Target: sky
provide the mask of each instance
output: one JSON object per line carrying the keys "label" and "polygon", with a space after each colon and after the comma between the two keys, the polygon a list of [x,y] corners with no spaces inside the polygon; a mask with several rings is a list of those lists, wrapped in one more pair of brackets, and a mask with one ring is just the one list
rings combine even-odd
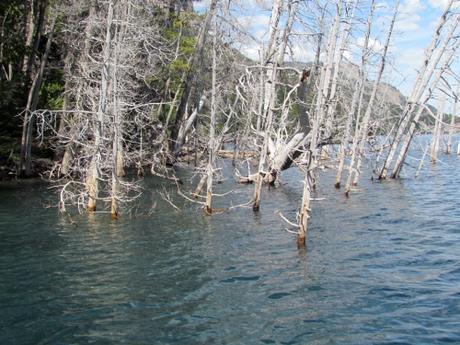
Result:
{"label": "sky", "polygon": [[396,31],[391,52],[394,61],[395,69],[395,74],[399,74],[399,77],[394,76],[395,86],[399,87],[403,93],[407,95],[410,91],[416,75],[416,70],[420,68],[423,60],[425,50],[430,42],[438,22],[446,6],[448,0],[406,0],[402,2],[401,11],[396,24]]}
{"label": "sky", "polygon": [[[434,32],[436,26],[448,0],[401,0],[400,8],[389,53],[389,61],[384,78],[385,81],[400,89],[403,94],[408,95],[416,76],[416,71],[420,68],[423,58],[425,49],[428,45]],[[231,12],[233,16],[244,29],[258,40],[246,38],[235,46],[252,59],[258,59],[261,42],[267,39],[268,25],[270,17],[271,0],[231,0]],[[390,22],[395,1],[391,0],[377,0],[377,5],[373,29],[371,33],[373,48],[376,52],[380,51],[385,40],[387,28]],[[289,55],[286,59],[305,62],[313,61],[315,49],[305,25],[297,24],[293,29],[295,36],[292,40]],[[356,62],[359,57],[359,47],[364,40],[363,24],[360,29],[352,33],[350,49],[346,53],[347,58]],[[301,1],[299,20],[310,23],[314,20],[311,9],[313,1]],[[364,0],[359,8],[357,17],[365,18],[369,0]],[[199,12],[205,12],[209,1],[194,2],[194,9]],[[372,78],[372,71],[369,72]]]}

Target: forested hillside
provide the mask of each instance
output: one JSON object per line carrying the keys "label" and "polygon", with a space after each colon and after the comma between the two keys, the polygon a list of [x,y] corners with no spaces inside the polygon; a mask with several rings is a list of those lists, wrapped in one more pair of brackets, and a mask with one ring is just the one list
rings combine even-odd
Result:
{"label": "forested hillside", "polygon": [[[0,153],[3,165],[8,158],[8,164],[20,167],[15,173],[22,176],[28,176],[43,172],[43,166],[30,167],[37,164],[36,158],[62,159],[65,138],[61,136],[67,125],[71,126],[77,108],[87,111],[99,101],[92,94],[102,81],[104,62],[112,52],[103,51],[104,41],[109,33],[108,40],[121,39],[116,43],[123,46],[123,52],[117,52],[119,61],[130,65],[121,66],[120,82],[124,92],[134,104],[164,103],[155,116],[150,117],[152,121],[163,121],[167,113],[167,104],[181,88],[181,79],[189,67],[189,60],[194,50],[202,18],[193,12],[191,1],[166,2],[152,1],[147,3],[142,1],[113,4],[109,8],[107,2],[91,1],[20,1],[8,0],[0,3],[1,35],[0,58],[1,66],[0,91],[1,129],[1,146]],[[55,111],[53,128],[38,128],[38,110]],[[112,21],[123,20],[124,31],[114,32],[113,23],[106,22],[109,16]]]}

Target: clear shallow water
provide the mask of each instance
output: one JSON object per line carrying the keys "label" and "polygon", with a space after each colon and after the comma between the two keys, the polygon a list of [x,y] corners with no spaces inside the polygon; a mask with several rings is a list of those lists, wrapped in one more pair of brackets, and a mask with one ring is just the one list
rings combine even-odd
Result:
{"label": "clear shallow water", "polygon": [[[286,216],[294,217],[301,191],[297,171],[293,168],[283,175],[283,187],[264,192],[261,213],[254,215],[250,209],[242,208],[220,215],[205,218],[195,206],[186,206],[179,214],[159,201],[152,215],[125,216],[115,223],[105,215],[72,217],[74,222],[57,217],[55,209],[42,208],[53,198],[46,185],[35,182],[11,183],[0,186],[0,344],[423,344],[460,343],[460,179],[460,157],[442,155],[443,164],[427,167],[418,179],[410,178],[382,183],[362,180],[362,189],[347,200],[333,188],[333,174],[327,173],[321,180],[319,195],[327,199],[315,202],[306,251],[297,251],[293,237],[282,229],[286,226],[274,212],[281,210]],[[248,201],[253,187],[235,185],[229,180],[218,186],[223,190],[234,188],[236,193],[219,202],[223,205]],[[144,187],[153,191],[158,187],[157,180],[147,179]],[[153,204],[148,192],[143,205],[148,208]]]}

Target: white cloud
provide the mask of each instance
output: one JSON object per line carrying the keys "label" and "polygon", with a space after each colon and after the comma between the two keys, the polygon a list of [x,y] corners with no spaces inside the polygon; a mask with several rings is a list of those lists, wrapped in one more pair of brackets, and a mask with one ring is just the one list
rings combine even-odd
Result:
{"label": "white cloud", "polygon": [[299,44],[295,45],[293,45],[292,50],[292,57],[288,58],[288,60],[292,59],[293,61],[302,62],[309,62],[314,60],[314,51],[303,45]]}
{"label": "white cloud", "polygon": [[415,13],[420,11],[424,10],[426,6],[420,1],[422,0],[406,0],[401,6],[400,8],[401,12],[409,14]]}
{"label": "white cloud", "polygon": [[241,53],[242,53],[247,57],[255,61],[259,61],[260,59],[260,47],[254,42],[250,43],[247,43],[242,45],[240,48]]}
{"label": "white cloud", "polygon": [[198,12],[200,13],[204,12],[208,9],[209,5],[209,0],[201,0],[199,1],[193,1],[193,9]]}
{"label": "white cloud", "polygon": [[396,53],[397,57],[396,57],[399,64],[403,65],[405,68],[409,69],[410,72],[414,71],[419,68],[422,62],[424,55],[424,49],[422,48],[414,48],[410,49],[408,48]]}
{"label": "white cloud", "polygon": [[422,18],[420,14],[425,10],[425,6],[418,0],[407,0],[401,7],[396,25],[396,31],[407,33],[408,32],[421,30],[420,23]]}
{"label": "white cloud", "polygon": [[396,31],[404,33],[417,31],[421,30],[420,23],[422,19],[421,14],[427,7],[419,0],[407,0],[401,5],[400,9],[398,19],[395,25]]}
{"label": "white cloud", "polygon": [[[439,8],[444,10],[447,6],[449,2],[449,0],[428,0],[428,2],[432,7]],[[460,5],[458,4],[454,4],[454,7],[458,7]]]}
{"label": "white cloud", "polygon": [[[381,51],[383,47],[381,43],[378,41],[372,38],[369,38],[369,48],[374,52],[379,52]],[[360,48],[364,47],[365,41],[365,37],[359,37],[356,42],[357,44]]]}
{"label": "white cloud", "polygon": [[399,19],[395,25],[397,33],[398,32],[405,33],[413,31],[417,31],[421,30],[420,23],[421,18],[418,14],[414,14],[412,15],[401,15]]}
{"label": "white cloud", "polygon": [[270,20],[269,16],[262,14],[258,14],[260,15],[246,16],[239,16],[237,19],[240,24],[240,25],[246,29],[258,29],[263,28],[267,29]]}
{"label": "white cloud", "polygon": [[273,3],[269,0],[253,0],[249,2],[254,2],[254,4],[250,4],[250,6],[254,6],[255,5],[264,9],[271,9],[271,4]]}

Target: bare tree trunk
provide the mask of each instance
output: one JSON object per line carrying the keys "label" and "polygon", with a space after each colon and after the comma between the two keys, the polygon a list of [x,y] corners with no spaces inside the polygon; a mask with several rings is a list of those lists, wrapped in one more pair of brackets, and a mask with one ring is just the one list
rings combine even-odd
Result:
{"label": "bare tree trunk", "polygon": [[185,141],[187,133],[189,132],[196,120],[203,107],[205,104],[206,98],[204,94],[205,93],[203,93],[198,104],[198,105],[189,116],[181,125],[177,136],[176,143],[178,147],[183,145]]}
{"label": "bare tree trunk", "polygon": [[325,137],[330,138],[332,134],[332,129],[338,101],[338,80],[342,66],[344,54],[349,44],[349,38],[355,11],[358,4],[356,0],[354,3],[346,4],[345,2],[345,11],[346,15],[343,20],[345,24],[339,39],[340,45],[339,49],[335,52],[333,74],[329,99],[329,103],[327,106],[327,111],[325,129]]}
{"label": "bare tree trunk", "polygon": [[418,177],[421,170],[423,166],[426,154],[427,154],[429,148],[428,144],[425,149],[419,165],[416,172],[415,177]]}
{"label": "bare tree trunk", "polygon": [[334,63],[334,59],[336,55],[336,50],[338,35],[341,19],[342,1],[338,1],[336,5],[336,13],[332,27],[329,36],[327,47],[326,56],[327,56],[326,61],[322,69],[318,86],[318,91],[315,110],[315,118],[312,129],[312,136],[310,144],[310,149],[315,157],[318,155],[316,154],[319,138],[319,127],[323,122],[330,100],[330,93]]}
{"label": "bare tree trunk", "polygon": [[304,183],[301,204],[299,212],[298,226],[297,243],[298,248],[305,247],[306,243],[306,235],[308,228],[308,222],[310,210],[311,194],[311,190],[313,183],[313,177],[310,171],[312,163],[312,156],[310,151],[308,157],[307,169],[303,183]]}
{"label": "bare tree trunk", "polygon": [[451,30],[445,43],[438,51],[438,52],[433,59],[433,56],[437,47],[439,46],[441,37],[442,30],[448,20],[448,16],[454,0],[450,0],[444,12],[440,18],[431,42],[425,52],[425,59],[419,72],[411,94],[408,99],[397,128],[395,136],[391,144],[389,151],[379,174],[379,179],[386,179],[392,161],[412,116],[412,114],[424,93],[433,75],[435,69],[447,47],[448,44],[458,23],[458,15],[455,15],[455,23],[452,27],[453,31]]}
{"label": "bare tree trunk", "polygon": [[65,176],[69,173],[71,164],[73,160],[73,148],[71,144],[69,143],[66,147],[62,160],[60,170],[60,174]]}
{"label": "bare tree trunk", "polygon": [[273,109],[275,104],[276,92],[277,58],[276,53],[278,48],[276,44],[279,30],[279,21],[281,16],[282,6],[282,0],[273,0],[272,11],[270,19],[269,42],[266,52],[265,59],[265,63],[267,67],[267,73],[265,81],[264,89],[263,112],[265,116],[264,131],[264,135],[261,154],[260,155],[257,179],[255,184],[253,200],[253,210],[258,211],[260,207],[260,197],[264,174],[264,168],[267,157],[267,152],[272,128],[273,116]]}
{"label": "bare tree trunk", "polygon": [[[86,19],[87,23],[85,29],[85,37],[83,45],[83,50],[81,56],[79,57],[80,63],[85,65],[87,64],[88,56],[90,56],[91,40],[91,36],[94,29],[96,14],[96,5],[94,0],[92,0],[90,3],[89,13]],[[71,136],[70,140],[65,147],[65,149],[61,164],[60,173],[65,176],[69,173],[72,162],[74,158],[74,154],[75,146],[74,137],[75,129],[72,128],[71,132]],[[82,89],[81,82],[78,80],[76,88],[76,102],[75,106],[80,110],[81,110],[85,107],[80,104]],[[65,66],[70,68],[68,69],[66,77],[66,81],[71,78],[70,66]],[[74,124],[74,121],[69,121],[73,124]],[[68,92],[67,88],[64,92]]]}
{"label": "bare tree trunk", "polygon": [[88,196],[87,209],[88,212],[92,212],[96,211],[97,201],[99,190],[98,191],[99,185],[99,174],[97,164],[98,159],[94,156],[90,163],[87,174],[86,179],[86,187]]}
{"label": "bare tree trunk", "polygon": [[295,18],[295,13],[296,13],[299,0],[289,0],[287,6],[288,14],[287,21],[284,27],[283,33],[281,39],[281,43],[278,52],[278,56],[277,61],[279,67],[284,63],[284,57],[289,38]]}
{"label": "bare tree trunk", "polygon": [[[256,128],[257,132],[260,132],[263,123],[262,119],[263,113],[263,102],[264,94],[265,76],[265,72],[261,67],[260,71],[259,90],[254,98],[258,98],[258,106],[257,113]],[[260,65],[263,66],[264,64],[265,53],[264,52],[263,47],[262,47],[260,55]]]}
{"label": "bare tree trunk", "polygon": [[[312,67],[312,77],[309,82],[312,82],[313,80],[317,83],[319,83],[320,61],[321,54],[322,44],[324,33],[324,22],[326,11],[326,7],[323,7],[321,11],[321,16],[319,20],[319,26],[317,42],[314,63]],[[310,113],[312,113],[314,109],[314,106],[315,102],[312,102],[311,107],[309,110]]]}
{"label": "bare tree trunk", "polygon": [[399,0],[397,0],[394,9],[393,17],[390,26],[387,36],[382,55],[377,77],[374,82],[373,89],[369,101],[367,105],[366,111],[362,121],[359,141],[358,154],[355,172],[353,181],[353,185],[357,185],[358,183],[361,170],[362,160],[364,153],[365,144],[367,140],[370,117],[372,112],[377,93],[383,73],[385,69],[386,63],[386,58],[392,35],[394,26],[398,12],[399,6]]}
{"label": "bare tree trunk", "polygon": [[361,119],[361,114],[363,105],[364,93],[364,85],[366,80],[365,75],[365,70],[369,55],[370,54],[369,47],[370,36],[371,32],[375,9],[375,0],[371,0],[370,9],[369,15],[367,19],[367,29],[365,35],[364,44],[362,50],[361,61],[361,65],[359,70],[360,78],[358,85],[359,85],[359,99],[357,112],[355,126],[355,131],[351,150],[351,154],[350,161],[348,169],[348,176],[346,181],[344,193],[348,196],[350,191],[353,178],[353,176],[356,172],[355,171],[355,164],[360,136],[359,126]]}
{"label": "bare tree trunk", "polygon": [[44,54],[43,54],[39,70],[35,77],[30,89],[26,107],[24,111],[24,116],[22,132],[20,164],[20,174],[26,176],[31,176],[31,151],[32,145],[33,125],[32,118],[38,104],[39,98],[39,92],[43,81],[43,77],[51,47],[51,44],[53,39],[56,20],[56,15],[52,21],[48,38]]}
{"label": "bare tree trunk", "polygon": [[362,75],[359,99],[357,112],[356,117],[355,130],[351,150],[351,155],[349,164],[348,169],[348,173],[345,185],[344,192],[345,196],[349,196],[349,193],[351,189],[353,178],[355,173],[355,163],[358,152],[359,134],[360,136],[359,128],[359,124],[361,120],[362,107],[363,103],[364,95],[364,87],[365,77],[363,73]]}
{"label": "bare tree trunk", "polygon": [[[442,75],[449,67],[453,57],[460,44],[458,40],[444,58],[443,66],[437,70],[434,78],[429,88],[426,96],[420,105],[418,110],[413,119],[410,125],[408,133],[403,138],[399,154],[393,170],[391,177],[394,178],[398,178],[403,166],[409,147],[411,143],[417,127],[421,115],[422,115],[424,106],[429,100],[434,90],[441,79]],[[460,17],[457,17],[456,26]],[[450,37],[446,40],[450,41]]]}
{"label": "bare tree trunk", "polygon": [[453,141],[453,137],[455,124],[455,119],[457,115],[458,100],[458,96],[460,91],[460,86],[459,88],[458,86],[457,91],[454,95],[454,100],[452,112],[451,117],[451,121],[449,130],[448,135],[446,150],[446,154],[451,154],[452,150]]}
{"label": "bare tree trunk", "polygon": [[[71,127],[70,133],[70,141],[66,144],[64,149],[64,153],[62,157],[60,169],[59,173],[64,176],[68,175],[71,169],[71,165],[74,157],[74,153],[75,145],[73,138],[76,131],[73,125],[75,124],[75,119],[73,116],[69,119],[64,119],[67,115],[65,112],[68,108],[67,100],[65,101],[63,107],[64,113],[62,115],[61,122],[63,127],[65,121],[69,122]],[[78,85],[76,95],[77,102],[79,100],[81,91],[81,87]],[[67,88],[66,90],[63,92],[67,92]],[[60,134],[62,134],[63,128],[62,130]],[[67,99],[69,97],[64,98]]]}
{"label": "bare tree trunk", "polygon": [[350,110],[347,117],[344,134],[340,145],[338,157],[339,157],[338,170],[337,168],[335,187],[340,189],[345,159],[346,149],[351,137],[351,130],[354,117],[360,96],[362,93],[363,83],[363,79],[364,78],[360,77],[353,93],[352,101]]}
{"label": "bare tree trunk", "polygon": [[[318,89],[315,112],[315,117],[311,131],[311,139],[309,149],[307,153],[307,170],[305,173],[304,184],[301,203],[298,215],[298,225],[297,242],[298,248],[305,247],[307,229],[310,209],[311,195],[311,190],[314,185],[314,171],[318,157],[317,152],[317,144],[320,138],[320,133],[319,128],[323,121],[325,115],[333,115],[327,108],[332,106],[331,102],[335,96],[338,73],[338,69],[343,52],[340,48],[338,53],[336,50],[342,12],[343,1],[338,1],[336,5],[336,13],[332,27],[329,35],[326,53],[326,62],[322,69]],[[346,27],[342,37],[342,49],[345,44],[348,35]],[[337,68],[332,75],[334,66]]]}
{"label": "bare tree trunk", "polygon": [[27,74],[28,64],[30,57],[30,50],[32,49],[32,45],[34,34],[34,19],[35,5],[33,0],[25,0],[24,3],[25,18],[24,23],[24,30],[25,44],[26,52],[22,64],[22,70],[25,75]]}
{"label": "bare tree trunk", "polygon": [[171,138],[172,152],[177,153],[180,148],[176,143],[181,125],[186,113],[186,107],[189,100],[192,88],[194,85],[196,76],[198,72],[197,67],[201,62],[209,26],[217,5],[217,0],[211,0],[208,12],[202,26],[198,39],[195,52],[190,62],[188,72],[183,85],[183,90],[180,102],[176,114],[175,122],[171,132]]}
{"label": "bare tree trunk", "polygon": [[[27,36],[26,40],[26,44],[28,44],[29,52],[26,53],[23,63],[23,70],[25,74],[25,80],[27,84],[31,78],[32,72],[33,66],[34,68],[35,59],[43,33],[45,21],[47,6],[48,8],[48,0],[40,0],[37,5],[34,0],[32,3],[33,13],[31,18],[32,22],[28,22],[28,28],[27,32],[31,35],[31,37]],[[35,18],[35,9],[38,9],[38,14]],[[28,21],[30,20],[28,17]]]}
{"label": "bare tree trunk", "polygon": [[216,56],[217,34],[217,27],[215,17],[213,23],[213,31],[212,54],[212,75],[211,106],[210,123],[209,134],[208,153],[207,176],[207,188],[205,206],[205,211],[208,215],[213,213],[212,204],[213,182],[214,166],[213,168],[215,156],[216,151],[215,146],[216,146],[215,139],[216,113],[216,94],[217,90],[216,75],[217,64],[216,62],[217,58]]}
{"label": "bare tree trunk", "polygon": [[267,152],[270,139],[270,133],[272,129],[273,116],[273,112],[275,93],[275,79],[277,67],[275,63],[272,66],[273,71],[271,75],[267,79],[273,81],[268,86],[271,91],[268,101],[268,106],[266,118],[265,123],[265,128],[262,149],[259,160],[258,171],[257,177],[254,190],[253,201],[253,210],[258,211],[260,207],[260,203],[261,189],[263,182],[265,174],[264,172],[266,159],[267,159]]}
{"label": "bare tree trunk", "polygon": [[[115,31],[113,35],[113,57],[111,85],[112,87],[112,98],[113,124],[112,151],[112,155],[113,165],[111,173],[112,182],[111,199],[111,213],[112,219],[117,219],[119,214],[118,209],[118,204],[120,189],[120,183],[119,178],[124,175],[123,168],[122,135],[122,128],[121,130],[122,123],[120,113],[120,107],[118,93],[118,57],[120,53],[120,45],[122,41],[123,29],[120,30],[120,25],[115,25]],[[117,23],[121,17],[119,11],[118,10],[114,16]],[[107,26],[110,28],[111,24]]]}
{"label": "bare tree trunk", "polygon": [[100,94],[99,105],[97,113],[97,119],[94,132],[95,138],[94,144],[96,151],[92,158],[86,180],[86,184],[88,193],[88,201],[87,210],[91,212],[95,211],[98,197],[99,183],[99,173],[101,168],[100,164],[102,159],[102,150],[104,119],[108,109],[109,85],[110,73],[109,62],[111,54],[113,17],[114,13],[113,4],[112,0],[110,0],[108,6],[108,11],[107,15],[105,40],[103,50],[103,64],[101,74]]}
{"label": "bare tree trunk", "polygon": [[444,112],[445,99],[443,96],[439,102],[439,106],[436,120],[435,121],[434,132],[433,130],[432,137],[431,147],[430,149],[431,161],[434,165],[435,164],[437,163],[437,159],[440,143],[440,139],[442,135],[442,124]]}

